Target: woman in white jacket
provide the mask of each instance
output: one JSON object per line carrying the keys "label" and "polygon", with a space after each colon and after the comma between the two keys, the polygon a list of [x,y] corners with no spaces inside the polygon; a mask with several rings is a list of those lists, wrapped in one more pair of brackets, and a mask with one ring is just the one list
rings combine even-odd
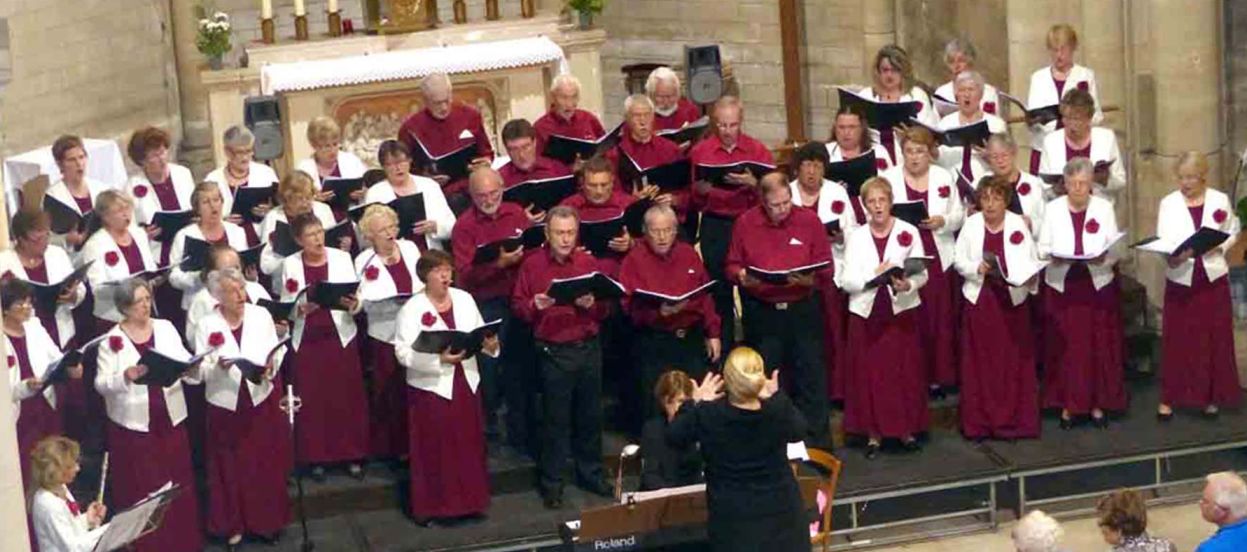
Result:
{"label": "woman in white jacket", "polygon": [[[0,252],[0,277],[11,276],[29,282],[46,285],[61,282],[75,270],[70,255],[61,247],[50,244],[50,224],[48,215],[41,211],[22,209],[13,217],[10,227],[12,248]],[[86,295],[86,283],[80,282],[75,286],[70,286],[59,295],[51,309],[35,304],[35,314],[49,334],[59,347],[66,348],[77,333],[73,311],[83,302]]]}
{"label": "woman in white jacket", "polygon": [[[277,195],[279,205],[268,212],[261,225],[260,240],[265,243],[260,259],[260,271],[271,278],[272,288],[275,293],[280,293],[279,285],[283,280],[282,268],[284,259],[274,248],[275,233],[283,224],[289,227],[291,221],[297,216],[304,213],[313,213],[321,223],[322,228],[331,228],[335,223],[334,213],[328,205],[315,200],[316,190],[312,177],[301,171],[296,170],[285,176],[278,186]],[[346,251],[351,250],[349,242],[329,245]]]}
{"label": "woman in white jacket", "polygon": [[1177,246],[1201,228],[1211,228],[1230,234],[1228,239],[1197,259],[1189,249],[1168,255],[1162,324],[1161,397],[1157,415],[1163,421],[1172,418],[1173,407],[1203,409],[1204,416],[1216,418],[1219,406],[1236,406],[1241,402],[1234,347],[1233,326],[1226,254],[1233,246],[1241,226],[1227,194],[1207,187],[1208,160],[1203,153],[1187,152],[1179,159],[1175,169],[1179,188],[1161,199],[1157,217],[1157,235],[1163,243]]}
{"label": "woman in white jacket", "polygon": [[[1036,109],[1059,104],[1064,95],[1073,90],[1082,90],[1090,94],[1096,104],[1091,122],[1098,125],[1103,118],[1099,102],[1095,75],[1092,70],[1074,62],[1073,56],[1078,47],[1078,34],[1067,24],[1058,24],[1051,27],[1046,36],[1046,44],[1051,62],[1049,66],[1038,69],[1031,76],[1028,89],[1027,109]],[[1048,134],[1061,127],[1060,120],[1030,126],[1032,137],[1029,171],[1033,174],[1040,173],[1040,160],[1045,138]]]}
{"label": "woman in white jacket", "polygon": [[[919,104],[919,110],[916,118],[928,126],[937,127],[940,119],[925,91],[917,85],[917,81],[913,74],[913,67],[908,53],[898,45],[890,44],[882,47],[875,56],[873,65],[874,77],[874,85],[861,91],[859,95],[872,101],[884,103],[913,102]],[[904,164],[901,139],[891,127],[878,129],[880,137],[880,144],[889,156],[889,163],[894,166]]]}
{"label": "woman in white jacket", "polygon": [[[267,165],[254,161],[255,136],[244,126],[236,125],[226,130],[223,136],[223,145],[227,160],[225,165],[214,170],[204,177],[204,182],[215,184],[219,189],[222,199],[222,211],[230,223],[237,225],[245,231],[248,246],[258,245],[260,241],[259,234],[260,224],[272,205],[266,202],[256,206],[248,213],[236,215],[232,214],[234,198],[240,188],[260,188],[275,191],[279,181],[275,171]],[[192,199],[192,205],[196,202]]]}
{"label": "woman in white jacket", "polygon": [[1061,102],[1061,111],[1064,127],[1049,134],[1044,140],[1042,158],[1039,174],[1061,174],[1065,165],[1069,160],[1080,157],[1087,158],[1095,164],[1109,164],[1101,170],[1096,170],[1093,175],[1093,193],[1111,202],[1127,186],[1124,162],[1120,152],[1115,133],[1111,129],[1093,126],[1094,100],[1088,92],[1076,90],[1065,95]]}
{"label": "woman in white jacket", "polygon": [[52,436],[38,442],[30,456],[31,466],[30,479],[33,489],[30,505],[31,522],[34,532],[30,538],[39,545],[37,549],[46,552],[92,552],[107,528],[104,522],[108,509],[100,502],[92,502],[84,511],[68,488],[79,472],[80,446],[72,440],[61,436]]}
{"label": "woman in white jacket", "polygon": [[[123,192],[108,190],[98,195],[96,208],[103,226],[85,242],[80,259],[82,263],[92,263],[87,272],[87,280],[94,296],[95,328],[78,328],[84,334],[84,340],[103,334],[122,318],[122,313],[117,312],[112,298],[118,284],[137,273],[156,269],[157,265],[152,256],[146,234],[133,224],[134,212],[134,201]],[[164,279],[159,277],[157,284]]]}
{"label": "woman in white jacket", "polygon": [[[361,178],[368,168],[360,158],[353,153],[341,149],[341,129],[335,120],[328,116],[318,116],[309,121],[306,137],[314,152],[312,156],[301,160],[296,164],[295,169],[311,176],[318,191],[317,201],[328,202],[333,199],[333,192],[322,190],[322,181],[327,178]],[[360,204],[366,191],[361,189],[351,193],[350,204],[354,206]],[[333,213],[341,220],[347,213]]]}
{"label": "woman in white jacket", "polygon": [[184,271],[181,265],[188,248],[188,240],[197,240],[211,245],[222,243],[227,244],[234,249],[240,251],[248,248],[246,234],[243,228],[225,220],[224,199],[217,185],[209,181],[197,185],[191,199],[192,208],[199,220],[179,231],[174,238],[171,257],[173,265],[169,278],[171,285],[182,292],[181,311],[176,319],[173,313],[161,312],[162,316],[176,323],[184,317],[194,295],[203,286],[200,270]]}
{"label": "woman in white jacket", "polygon": [[[476,359],[465,351],[446,350],[436,355],[418,352],[412,347],[422,332],[452,330],[470,332],[484,324],[474,299],[466,292],[450,286],[453,278],[453,256],[441,251],[428,251],[417,263],[417,275],[425,284],[424,290],[414,295],[401,310],[395,343],[397,358],[407,370],[408,396],[408,423],[410,439],[410,514],[421,524],[436,523],[439,519],[482,514],[487,510],[490,498],[483,432],[483,417],[478,390],[480,379]],[[500,344],[496,335],[485,338],[481,352],[493,357],[499,356]]]}
{"label": "woman in white jacket", "polygon": [[385,170],[386,178],[368,188],[364,202],[387,204],[401,197],[417,195],[421,197],[426,218],[409,228],[399,228],[398,236],[410,238],[422,251],[430,249],[445,249],[443,243],[449,240],[456,220],[437,182],[430,178],[410,174],[411,156],[404,144],[397,140],[386,140],[379,148],[378,158]]}

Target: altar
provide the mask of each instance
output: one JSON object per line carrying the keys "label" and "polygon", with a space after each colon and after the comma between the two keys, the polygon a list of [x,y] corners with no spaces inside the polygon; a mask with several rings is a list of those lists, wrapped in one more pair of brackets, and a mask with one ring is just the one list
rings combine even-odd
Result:
{"label": "altar", "polygon": [[418,88],[419,79],[433,72],[446,72],[454,84],[454,98],[479,109],[496,150],[501,152],[500,129],[511,118],[526,118],[533,122],[548,109],[547,90],[553,77],[566,70],[582,81],[581,108],[599,112],[603,109],[600,49],[607,35],[600,29],[582,30],[563,22],[560,16],[552,14],[525,19],[484,21],[398,35],[355,35],[273,44],[254,43],[246,46],[249,67],[200,73],[207,92],[215,161],[220,167],[225,161],[221,134],[230,126],[243,123],[243,101],[249,96],[275,94],[280,102],[285,155],[273,164],[282,175],[313,152],[305,137],[308,122],[316,116],[329,115],[343,128],[342,148],[356,154],[373,165],[380,141],[395,137],[404,118],[422,108]]}

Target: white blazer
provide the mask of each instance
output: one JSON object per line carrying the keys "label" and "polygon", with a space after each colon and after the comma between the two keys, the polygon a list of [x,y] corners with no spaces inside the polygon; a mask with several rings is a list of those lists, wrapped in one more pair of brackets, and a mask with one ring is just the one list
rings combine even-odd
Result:
{"label": "white blazer", "polygon": [[[412,175],[411,178],[415,181],[417,192],[422,195],[427,220],[436,221],[437,227],[435,234],[425,236],[427,245],[431,249],[437,249],[448,250],[442,242],[450,239],[456,218],[448,205],[441,189],[437,182],[427,177]],[[365,204],[376,202],[386,204],[398,198],[391,184],[387,181],[381,181],[368,188],[364,200]]]}
{"label": "white blazer", "polygon": [[[86,241],[82,250],[81,259],[83,263],[95,261],[87,271],[87,281],[95,295],[93,311],[96,317],[115,322],[120,321],[122,317],[113,303],[112,295],[105,284],[123,281],[131,276],[129,268],[119,247],[107,230],[100,229]],[[157,266],[144,231],[132,225],[128,230],[142,258],[144,270],[154,270]],[[116,259],[115,263],[109,264],[109,259]]]}
{"label": "white blazer", "polygon": [[[1109,178],[1106,187],[1097,183],[1093,184],[1093,194],[1113,202],[1117,193],[1126,188],[1125,160],[1121,155],[1115,133],[1110,129],[1095,126],[1091,130],[1090,159],[1092,163],[1111,160],[1115,162],[1109,167]],[[1067,162],[1066,155],[1065,128],[1051,133],[1044,139],[1040,169],[1040,174],[1061,174]]]}
{"label": "white blazer", "polygon": [[[955,236],[963,223],[965,212],[956,182],[956,177],[950,172],[937,165],[931,165],[929,170],[926,206],[930,216],[944,216],[945,225],[932,233],[940,259],[941,271],[947,271],[953,263]],[[882,176],[887,179],[892,186],[893,200],[896,203],[908,201],[903,166],[896,166],[885,172]]]}
{"label": "white blazer", "polygon": [[[44,201],[46,205],[47,197],[51,197],[70,208],[79,215],[83,214],[64,181],[60,179],[46,189]],[[88,190],[92,206],[94,206],[96,197],[102,192],[114,188],[106,184],[88,177],[84,177],[84,182]],[[64,234],[57,234],[53,233],[50,243],[64,248],[68,247]]]}
{"label": "white blazer", "polygon": [[[1200,226],[1217,229],[1227,233],[1231,236],[1219,246],[1211,250],[1203,256],[1204,267],[1210,281],[1214,281],[1228,274],[1228,265],[1224,255],[1234,246],[1241,225],[1235,214],[1234,208],[1226,194],[1218,190],[1209,188],[1205,191],[1203,212]],[[1162,241],[1176,245],[1181,243],[1197,230],[1191,218],[1181,191],[1174,191],[1162,198],[1157,215],[1157,235]],[[1191,258],[1175,268],[1166,268],[1166,276],[1169,281],[1186,286],[1191,286],[1195,267],[1195,259]],[[1217,217],[1222,217],[1221,223],[1216,221]]]}
{"label": "white blazer", "polygon": [[[198,224],[190,224],[178,232],[174,238],[170,258],[173,267],[170,272],[169,281],[177,289],[182,290],[181,308],[185,309],[189,307],[194,293],[203,288],[203,283],[201,279],[201,271],[183,271],[180,265],[184,254],[187,238],[192,238],[207,242],[202,231]],[[237,251],[241,251],[247,248],[247,242],[245,230],[241,227],[227,221],[223,221],[226,239],[230,247]]]}
{"label": "white blazer", "polygon": [[[252,188],[263,188],[276,187],[279,182],[276,172],[267,165],[252,161],[249,166],[248,179],[243,187]],[[218,167],[203,178],[204,182],[212,182],[217,184],[223,201],[222,212],[226,217],[231,213],[234,199],[225,172],[225,167]],[[255,231],[259,231],[260,223],[254,223]]]}
{"label": "white blazer", "polygon": [[[977,272],[983,260],[983,243],[986,235],[985,220],[982,213],[976,213],[967,219],[957,239],[956,246],[956,268],[963,278],[962,294],[972,304],[977,304],[985,277]],[[1022,216],[1006,211],[1003,229],[1003,246],[1006,269],[1012,271],[1028,271],[1040,264],[1034,239]],[[1037,291],[1037,284],[1025,287],[1009,286],[1009,293],[1012,304],[1016,306],[1024,302],[1028,294]],[[1013,243],[1014,236],[1020,236],[1020,243]]]}
{"label": "white blazer", "polygon": [[[838,220],[845,239],[845,243],[838,244],[832,243],[832,254],[834,262],[834,279],[838,287],[843,272],[845,244],[849,236],[858,226],[847,190],[838,183],[824,179],[819,193],[818,204],[814,207],[819,218],[824,224]],[[803,207],[798,183],[795,179],[790,184],[793,205]]]}
{"label": "white blazer", "polygon": [[[885,261],[901,267],[907,258],[924,255],[923,245],[917,228],[899,219],[894,219],[882,261],[876,249],[873,236],[868,226],[864,226],[847,238],[846,253],[846,266],[843,276],[843,289],[850,294],[849,311],[863,318],[870,318],[876,294],[880,289],[887,289],[891,297],[892,310],[895,315],[921,305],[919,290],[927,282],[928,274],[924,271],[909,277],[910,290],[902,293],[893,293],[890,287],[884,286],[865,289],[866,284],[876,277],[875,269]],[[898,240],[903,233],[909,235],[910,245],[902,246]]]}
{"label": "white blazer", "polygon": [[[338,171],[342,178],[361,178],[368,168],[362,160],[353,153],[339,149],[337,159]],[[312,178],[319,190],[321,186],[321,179],[314,157],[308,157],[299,161],[295,166],[295,170],[302,171]]]}
{"label": "white blazer", "polygon": [[[74,515],[65,500],[45,489],[39,489],[34,493],[31,504],[31,520],[39,550],[46,552],[92,552],[109,525],[105,524],[90,530],[85,505],[81,514]],[[63,491],[70,502],[75,500],[67,487],[63,487]]]}
{"label": "white blazer", "polygon": [[[980,103],[980,108],[989,114],[998,115],[1001,113],[1001,108],[997,88],[990,84],[985,83],[983,87],[983,94]],[[955,102],[955,86],[953,81],[948,81],[935,90],[936,95],[950,102]]]}
{"label": "white blazer", "polygon": [[[1049,203],[1045,210],[1045,216],[1038,239],[1038,251],[1041,258],[1048,259],[1053,252],[1074,254],[1074,230],[1067,196],[1062,196]],[[1104,199],[1092,195],[1086,210],[1086,222],[1096,221],[1099,227],[1095,233],[1083,232],[1084,251],[1094,251],[1103,247],[1104,243],[1119,232],[1113,205]],[[1114,275],[1113,268],[1117,261],[1118,255],[1115,247],[1109,249],[1104,264],[1087,263],[1095,289],[1100,289],[1112,282]],[[1066,276],[1070,268],[1070,263],[1054,259],[1045,269],[1045,280],[1049,287],[1059,292],[1064,292]]]}
{"label": "white blazer", "polygon": [[[80,305],[86,296],[86,284],[80,282],[76,289],[77,298],[73,304],[58,303],[55,313],[56,325],[61,348],[63,347],[75,336],[76,330],[72,311]],[[75,268],[72,263],[70,255],[60,247],[49,244],[44,254],[44,266],[49,282],[58,282],[73,272]],[[24,280],[29,280],[29,276],[15,250],[11,249],[0,251],[0,275],[11,272],[15,276]]]}
{"label": "white blazer", "polygon": [[[185,330],[185,335],[187,343],[194,343],[199,322],[215,311],[218,302],[206,288],[202,288],[195,292],[187,309],[187,318]],[[261,299],[271,300],[271,294],[258,282],[247,281],[245,288],[248,303],[256,303]]]}
{"label": "white blazer", "polygon": [[[404,302],[385,300],[397,295],[397,287],[382,258],[376,255],[374,249],[370,248],[360,253],[355,259],[354,266],[360,281],[359,296],[363,302],[368,321],[367,332],[370,337],[388,343],[394,340],[396,329],[396,318]],[[395,241],[402,257],[402,262],[411,275],[413,295],[423,290],[424,284],[416,275],[415,266],[420,256],[419,248],[410,240],[400,239]]]}
{"label": "white blazer", "polygon": [[[304,266],[301,254],[295,254],[285,258],[282,270],[283,280],[274,280],[274,285],[280,287],[280,302],[292,302],[298,293],[307,285],[304,278]],[[350,254],[334,248],[326,247],[328,272],[327,282],[351,282],[358,281]],[[352,312],[333,309],[330,313],[340,338],[340,343],[344,347],[355,337],[357,329]],[[293,320],[293,347],[296,351],[301,344],[305,320],[304,316],[295,316]],[[299,300],[300,305],[308,300],[304,297]]]}
{"label": "white blazer", "polygon": [[[871,150],[874,154],[877,162],[883,160],[883,168],[879,172],[891,167],[892,163],[885,149],[879,143],[872,143]],[[831,141],[826,144],[830,162],[840,162],[845,160],[843,152],[837,142]]]}
{"label": "white blazer", "polygon": [[[141,225],[150,224],[155,214],[163,210],[152,185],[144,174],[141,172],[130,177],[126,185],[126,191],[134,200],[135,222]],[[179,205],[176,210],[186,210],[192,208],[191,199],[196,183],[191,173],[185,166],[169,163],[169,169],[172,183]],[[154,240],[150,245],[154,258],[159,259],[164,245],[160,240]]]}
{"label": "white blazer", "polygon": [[[917,102],[921,105],[920,110],[916,118],[925,124],[934,127],[938,127],[940,118],[926,92],[918,86],[914,86],[908,93],[901,96],[897,102]],[[895,152],[895,160],[894,165],[903,165],[904,156],[899,135],[893,134],[893,142],[890,149]],[[879,103],[879,98],[872,87],[868,86],[857,92],[860,96]],[[876,130],[872,129],[872,135],[877,143],[881,139]],[[884,149],[884,157],[887,158],[886,150],[890,145],[881,143]]]}
{"label": "white blazer", "polygon": [[[961,171],[964,147],[940,146],[938,164],[946,169],[955,173]],[[970,159],[971,174],[969,174],[971,186],[976,188],[980,178],[991,173],[985,160],[980,154],[972,153]],[[964,123],[960,117],[960,113],[952,113],[941,119],[939,126],[943,131],[978,122]],[[995,115],[983,113],[983,117],[988,123],[989,130],[992,134],[1007,132],[1007,125],[1002,119]]]}
{"label": "white blazer", "polygon": [[[1046,66],[1035,71],[1031,76],[1028,89],[1027,106],[1029,110],[1058,104],[1063,96],[1083,82],[1087,82],[1087,90],[1095,101],[1095,110],[1091,124],[1099,124],[1103,118],[1095,75],[1091,69],[1075,63],[1068,71],[1065,84],[1059,97],[1052,75],[1052,66]],[[1056,121],[1031,127],[1032,137],[1032,149],[1041,151],[1046,136],[1056,129]]]}
{"label": "white blazer", "polygon": [[[131,431],[149,432],[149,406],[147,386],[128,382],[125,377],[125,370],[138,364],[141,356],[128,336],[117,325],[110,330],[98,350],[98,371],[93,385],[105,400],[108,417],[115,423]],[[182,338],[171,322],[161,319],[153,319],[154,349],[171,358],[185,360],[191,357],[183,345]],[[168,415],[172,425],[177,426],[185,420],[187,413],[181,382],[198,383],[197,378],[185,376],[171,386],[162,389]],[[113,345],[119,341],[120,351],[115,351]]]}
{"label": "white blazer", "polygon": [[[200,365],[200,377],[204,381],[206,400],[213,405],[232,412],[237,410],[240,385],[246,381],[253,406],[261,404],[270,396],[274,387],[270,379],[263,379],[258,385],[245,380],[240,369],[232,365],[228,368],[221,368],[217,362],[223,358],[243,358],[262,366],[268,359],[268,354],[279,341],[272,317],[266,309],[248,303],[244,308],[242,342],[236,340],[226,320],[219,311],[214,311],[198,323],[199,330],[194,341],[195,354],[209,353]],[[212,342],[218,334],[222,344],[214,349]],[[281,361],[279,356],[273,362]]]}
{"label": "white blazer", "polygon": [[[23,324],[26,341],[28,358],[33,376],[39,380],[43,379],[50,364],[62,356],[60,348],[51,338],[37,318],[33,317]],[[21,401],[34,398],[37,392],[30,389],[22,382],[20,368],[10,338],[2,333],[8,356],[6,364],[8,368],[10,387],[12,389],[15,420],[20,416]],[[48,386],[42,394],[42,398],[54,409],[58,406],[54,386]]]}
{"label": "white blazer", "polygon": [[[260,268],[261,272],[272,277],[274,282],[280,281],[283,258],[274,251],[270,242],[269,236],[276,230],[278,222],[283,222],[289,224],[289,220],[281,206],[275,206],[268,213],[262,222],[259,237],[265,245],[261,253]],[[337,223],[331,208],[326,204],[319,202],[312,202],[312,212],[326,230]]]}
{"label": "white blazer", "polygon": [[1044,195],[1049,187],[1040,178],[1025,171],[1019,171],[1019,180],[1014,190],[1022,209],[1022,214],[1030,219],[1030,230],[1033,236],[1037,236],[1042,223],[1047,202]]}
{"label": "white blazer", "polygon": [[[446,330],[450,329],[441,318],[425,293],[421,292],[413,296],[401,310],[398,317],[399,321],[395,339],[395,350],[398,361],[406,368],[408,386],[434,393],[448,400],[453,399],[454,365],[441,363],[439,355],[416,352],[412,347],[422,331]],[[468,292],[455,288],[450,288],[455,328],[460,331],[470,332],[485,324],[475,302]],[[480,381],[476,358],[466,358],[461,362],[469,386],[475,394]],[[434,321],[432,325],[424,325],[424,319],[431,314]]]}

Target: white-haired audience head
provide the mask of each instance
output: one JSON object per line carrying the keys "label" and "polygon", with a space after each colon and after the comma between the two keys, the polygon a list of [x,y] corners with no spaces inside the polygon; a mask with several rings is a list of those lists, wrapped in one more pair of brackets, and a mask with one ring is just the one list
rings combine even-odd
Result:
{"label": "white-haired audience head", "polygon": [[678,74],[668,67],[655,68],[648,77],[645,86],[646,94],[654,101],[656,113],[665,117],[674,113],[678,107],[681,96],[681,82]]}
{"label": "white-haired audience head", "polygon": [[1011,535],[1014,546],[1017,552],[1058,552],[1063,534],[1063,530],[1058,521],[1038,509],[1022,517],[1013,529]]}
{"label": "white-haired audience head", "polygon": [[655,105],[651,98],[642,94],[635,94],[628,97],[625,101],[625,116],[632,139],[640,143],[647,143],[652,137],[654,130]]}
{"label": "white-haired audience head", "polygon": [[569,73],[563,73],[553,78],[550,88],[550,96],[556,112],[559,116],[565,119],[570,119],[577,109],[580,97],[581,83],[575,76]]}
{"label": "white-haired audience head", "polygon": [[1207,482],[1203,491],[1200,503],[1201,514],[1206,521],[1222,527],[1234,524],[1247,519],[1247,484],[1238,474],[1231,472],[1219,472],[1211,474],[1206,477]]}
{"label": "white-haired audience head", "polygon": [[423,78],[418,86],[424,101],[424,105],[435,119],[445,119],[450,113],[453,88],[451,81],[448,75],[444,73],[433,73]]}

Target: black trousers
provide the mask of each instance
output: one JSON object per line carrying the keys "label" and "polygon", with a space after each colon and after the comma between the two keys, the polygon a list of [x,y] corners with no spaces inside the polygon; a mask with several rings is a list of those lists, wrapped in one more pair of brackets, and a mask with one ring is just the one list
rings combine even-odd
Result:
{"label": "black trousers", "polygon": [[745,342],[763,356],[768,372],[774,369],[781,369],[781,383],[807,422],[807,444],[830,450],[831,445],[829,427],[829,403],[826,393],[826,378],[823,347],[824,325],[818,297],[815,293],[800,301],[783,304],[769,304],[743,293],[742,301]]}
{"label": "black trousers", "polygon": [[700,235],[701,252],[709,277],[714,280],[718,280],[720,284],[713,287],[710,291],[718,314],[721,320],[721,330],[720,334],[724,350],[729,350],[735,342],[734,321],[735,305],[733,297],[734,286],[730,285],[724,275],[724,264],[729,247],[734,223],[734,219],[710,214],[703,214],[701,218]]}
{"label": "black trousers", "polygon": [[543,493],[553,496],[561,493],[565,481],[564,470],[569,451],[574,458],[577,480],[589,482],[600,480],[603,474],[601,457],[602,451],[602,411],[601,406],[602,358],[599,340],[595,337],[578,343],[558,344],[541,341],[536,342],[541,383],[543,412],[542,448],[539,461],[540,487]]}
{"label": "black trousers", "polygon": [[502,344],[501,355],[496,359],[483,354],[477,356],[481,379],[480,393],[486,416],[487,423],[492,422],[499,409],[506,404],[505,422],[507,442],[521,451],[532,451],[535,447],[534,439],[537,407],[536,402],[538,381],[533,349],[531,331],[524,322],[512,315],[507,297],[499,297],[478,302],[483,321],[504,320],[499,337]]}
{"label": "black trousers", "polygon": [[639,370],[638,392],[641,403],[639,424],[658,414],[660,407],[654,395],[654,391],[658,378],[664,373],[671,370],[682,370],[695,380],[700,381],[710,368],[706,353],[703,331],[699,327],[676,333],[661,331],[650,328],[638,328],[634,338],[632,355],[634,364]]}

